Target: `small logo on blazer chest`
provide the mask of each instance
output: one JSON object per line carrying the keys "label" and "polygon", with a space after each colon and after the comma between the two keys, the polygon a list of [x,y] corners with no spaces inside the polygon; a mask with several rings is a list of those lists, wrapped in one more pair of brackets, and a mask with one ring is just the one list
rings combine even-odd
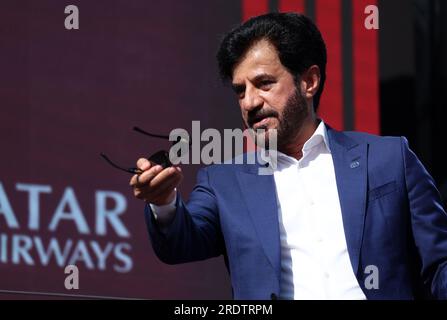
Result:
{"label": "small logo on blazer chest", "polygon": [[350,168],[353,169],[357,167],[359,167],[360,163],[359,161],[354,161],[350,164]]}

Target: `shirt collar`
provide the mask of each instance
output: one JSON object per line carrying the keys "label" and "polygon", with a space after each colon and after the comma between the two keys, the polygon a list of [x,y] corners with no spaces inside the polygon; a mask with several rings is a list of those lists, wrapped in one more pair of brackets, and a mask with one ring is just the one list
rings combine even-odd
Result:
{"label": "shirt collar", "polygon": [[323,142],[327,150],[330,152],[330,148],[328,140],[327,129],[325,124],[323,120],[320,120],[320,122],[312,136],[306,141],[303,147],[303,153],[309,150]]}
{"label": "shirt collar", "polygon": [[[321,119],[319,124],[311,137],[304,143],[302,151],[303,151],[303,155],[302,160],[308,154],[310,150],[324,142],[324,146],[329,153],[331,153],[328,138],[327,129],[325,123]],[[283,153],[278,151],[277,153],[278,157],[278,165],[289,163],[296,163],[299,161]]]}

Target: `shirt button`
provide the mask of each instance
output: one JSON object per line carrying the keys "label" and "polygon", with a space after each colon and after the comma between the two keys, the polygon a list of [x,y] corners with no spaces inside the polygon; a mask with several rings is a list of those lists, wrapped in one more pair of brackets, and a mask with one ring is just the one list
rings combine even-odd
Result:
{"label": "shirt button", "polygon": [[327,280],[330,276],[329,273],[325,272],[324,275]]}
{"label": "shirt button", "polygon": [[318,237],[317,240],[318,244],[319,243],[323,242],[323,238],[322,237]]}

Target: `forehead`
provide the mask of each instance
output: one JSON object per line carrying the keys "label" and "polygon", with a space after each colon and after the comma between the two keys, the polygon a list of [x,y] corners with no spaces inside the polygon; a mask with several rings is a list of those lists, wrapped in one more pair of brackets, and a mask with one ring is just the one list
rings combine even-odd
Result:
{"label": "forehead", "polygon": [[239,63],[235,67],[233,73],[233,83],[238,83],[242,82],[246,79],[251,79],[260,74],[268,74],[274,76],[278,76],[286,70],[284,66],[281,63],[276,50],[275,47],[265,40],[262,40],[255,43],[245,54]]}

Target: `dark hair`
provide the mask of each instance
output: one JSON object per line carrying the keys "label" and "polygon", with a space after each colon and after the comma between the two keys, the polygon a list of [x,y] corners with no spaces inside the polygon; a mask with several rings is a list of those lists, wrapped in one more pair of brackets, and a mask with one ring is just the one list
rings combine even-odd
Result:
{"label": "dark hair", "polygon": [[293,76],[296,81],[303,72],[313,65],[318,65],[321,75],[320,85],[318,90],[314,97],[314,109],[317,110],[320,98],[323,91],[326,75],[326,68],[327,56],[325,44],[320,32],[313,22],[307,17],[303,15],[294,13],[270,13],[263,15],[254,17],[230,31],[223,39],[217,54],[218,65],[221,78],[226,81],[232,78],[233,69],[240,61],[243,56],[253,44],[260,40],[264,39],[270,42],[277,50],[280,61],[289,71]]}

